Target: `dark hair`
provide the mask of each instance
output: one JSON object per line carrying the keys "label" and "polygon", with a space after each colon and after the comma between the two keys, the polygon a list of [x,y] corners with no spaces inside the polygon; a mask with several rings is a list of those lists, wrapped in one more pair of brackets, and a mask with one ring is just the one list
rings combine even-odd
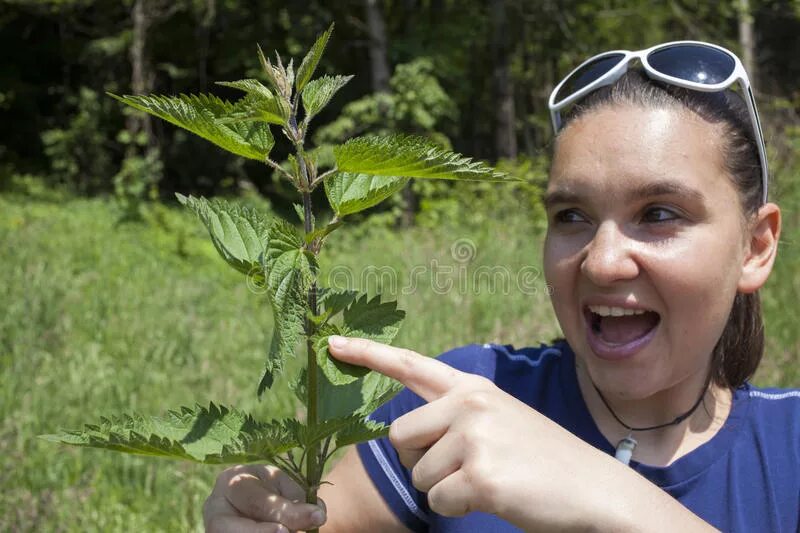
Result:
{"label": "dark hair", "polygon": [[[623,105],[634,105],[646,108],[682,108],[690,110],[709,122],[722,127],[723,159],[728,174],[738,193],[744,220],[751,218],[762,204],[762,178],[758,152],[746,104],[736,92],[728,91],[706,93],[675,87],[651,79],[641,70],[634,69],[628,71],[614,84],[598,89],[572,107],[564,117],[564,129],[568,124],[591,110],[606,106]],[[719,387],[737,388],[752,376],[760,363],[764,349],[764,330],[759,293],[736,294],[725,328],[713,351],[710,376]]]}

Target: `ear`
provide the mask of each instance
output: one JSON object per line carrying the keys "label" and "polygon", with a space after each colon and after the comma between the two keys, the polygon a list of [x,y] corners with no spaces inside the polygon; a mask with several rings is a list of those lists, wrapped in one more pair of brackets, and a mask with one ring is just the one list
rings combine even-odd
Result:
{"label": "ear", "polygon": [[750,231],[750,238],[744,258],[742,271],[737,290],[741,293],[753,293],[765,284],[775,261],[781,228],[781,215],[779,207],[773,203],[767,203],[760,208],[749,225]]}

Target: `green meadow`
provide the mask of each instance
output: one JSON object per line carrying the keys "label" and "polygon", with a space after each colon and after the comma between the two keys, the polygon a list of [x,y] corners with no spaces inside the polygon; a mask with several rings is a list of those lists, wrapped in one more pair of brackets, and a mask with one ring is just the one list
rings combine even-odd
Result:
{"label": "green meadow", "polygon": [[[262,416],[282,416],[295,410],[292,394],[280,383],[259,402],[255,395],[272,322],[267,301],[218,258],[199,221],[181,208],[159,204],[147,205],[143,220],[125,222],[112,201],[55,194],[6,194],[0,195],[0,481],[0,531],[196,531],[202,529],[201,508],[220,468],[57,446],[36,437],[63,428],[77,428],[104,415],[131,410],[150,414],[197,403],[233,404]],[[434,229],[429,226],[400,230],[389,224],[350,224],[332,236],[322,263],[324,282],[394,295],[409,314],[395,344],[433,355],[461,344],[491,342],[526,345],[549,341],[559,333],[540,271],[541,224],[520,212]],[[769,341],[766,359],[755,381],[760,385],[797,386],[800,381],[800,336],[795,319],[800,314],[796,203],[789,202],[780,258],[764,295]],[[269,206],[256,199],[247,200],[269,210]]]}

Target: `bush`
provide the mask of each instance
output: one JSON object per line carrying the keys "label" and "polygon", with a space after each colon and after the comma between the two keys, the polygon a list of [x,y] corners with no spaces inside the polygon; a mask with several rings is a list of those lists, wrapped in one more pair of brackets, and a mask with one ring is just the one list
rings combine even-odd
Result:
{"label": "bush", "polygon": [[54,183],[66,185],[78,193],[93,194],[110,189],[109,177],[113,174],[113,164],[109,151],[110,144],[103,132],[108,130],[103,126],[101,118],[111,115],[106,99],[90,88],[82,87],[77,94],[68,96],[68,105],[75,110],[66,127],[46,130],[41,133],[41,138],[50,167],[50,177]]}

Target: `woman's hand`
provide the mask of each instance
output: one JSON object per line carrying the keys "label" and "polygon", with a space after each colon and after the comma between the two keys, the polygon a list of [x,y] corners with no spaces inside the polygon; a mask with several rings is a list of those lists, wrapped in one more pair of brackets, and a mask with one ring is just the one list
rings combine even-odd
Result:
{"label": "woman's hand", "polygon": [[319,506],[304,503],[305,495],[301,487],[280,470],[274,467],[258,465],[234,466],[226,470],[218,477],[213,490],[204,505],[204,518],[205,528],[208,533],[288,533],[292,531],[312,529],[321,526],[326,520],[325,504],[320,499]]}
{"label": "woman's hand", "polygon": [[702,522],[655,486],[611,457],[590,446],[530,407],[497,388],[490,380],[462,372],[414,352],[361,339],[332,338],[329,343],[332,356],[352,364],[366,366],[401,382],[429,403],[393,421],[388,435],[403,464],[412,471],[412,482],[417,489],[428,494],[430,509],[445,516],[460,516],[476,510],[494,514],[526,530],[620,530],[645,526],[639,513],[646,509],[653,516],[666,509],[668,515],[688,513],[686,525],[701,526]]}

